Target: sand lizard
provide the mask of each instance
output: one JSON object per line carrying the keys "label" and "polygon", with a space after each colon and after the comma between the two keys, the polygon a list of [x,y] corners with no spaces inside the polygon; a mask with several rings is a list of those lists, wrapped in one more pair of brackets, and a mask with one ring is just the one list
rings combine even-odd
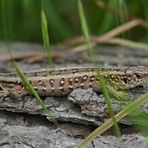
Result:
{"label": "sand lizard", "polygon": [[[148,69],[147,67],[137,66],[138,67],[134,67],[112,68],[94,68],[90,67],[68,68],[47,69],[36,71],[35,71],[24,73],[24,74],[38,94],[41,96],[57,96],[68,95],[73,90],[77,88],[82,88],[86,89],[90,87],[91,87],[96,91],[100,90],[99,89],[98,81],[100,77],[101,76],[105,77],[106,82],[107,86],[109,86],[115,89],[129,89],[148,82]],[[1,88],[0,93],[5,93],[3,94],[8,95],[11,97],[17,97],[25,95],[29,93],[24,87],[21,80],[17,74],[13,73],[1,73],[0,76],[0,86]]]}

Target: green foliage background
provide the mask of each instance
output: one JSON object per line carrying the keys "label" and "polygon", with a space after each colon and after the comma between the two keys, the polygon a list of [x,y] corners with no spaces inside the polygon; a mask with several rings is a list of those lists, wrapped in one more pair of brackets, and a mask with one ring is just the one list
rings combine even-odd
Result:
{"label": "green foliage background", "polygon": [[[0,0],[0,40],[4,40],[5,38],[4,26],[7,24],[8,36],[8,40],[21,41],[38,42],[42,42],[41,24],[40,23],[41,0]],[[71,37],[82,34],[77,5],[77,0],[44,0],[45,6],[45,10],[48,21],[49,34],[51,43],[55,43],[60,42]],[[84,7],[90,34],[96,35],[100,35],[110,30],[114,27],[118,26],[120,23],[120,18],[102,10],[98,8],[95,2],[97,0],[82,0]],[[119,10],[124,13],[124,7],[126,4],[126,11],[130,14],[147,20],[148,18],[147,0],[103,0],[107,5]],[[146,42],[148,38],[147,33],[145,30],[139,27],[130,32],[130,38],[135,40],[144,41]],[[5,24],[3,20],[4,16],[6,19],[6,24]]]}

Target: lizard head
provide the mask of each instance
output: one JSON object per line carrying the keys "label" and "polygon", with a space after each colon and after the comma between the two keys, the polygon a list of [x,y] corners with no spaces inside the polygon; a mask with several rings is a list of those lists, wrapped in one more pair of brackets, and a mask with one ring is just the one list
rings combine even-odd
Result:
{"label": "lizard head", "polygon": [[127,89],[131,88],[148,83],[148,67],[138,66],[136,67],[126,67],[119,69],[113,69],[106,71],[102,73],[104,76],[106,80],[106,84],[110,87],[112,87],[116,89]]}
{"label": "lizard head", "polygon": [[123,75],[120,79],[121,83],[123,84],[128,88],[132,88],[137,86],[142,85],[146,83],[148,83],[148,68],[146,67],[140,66],[136,66],[138,67],[133,67],[125,68],[124,73],[123,71]]}

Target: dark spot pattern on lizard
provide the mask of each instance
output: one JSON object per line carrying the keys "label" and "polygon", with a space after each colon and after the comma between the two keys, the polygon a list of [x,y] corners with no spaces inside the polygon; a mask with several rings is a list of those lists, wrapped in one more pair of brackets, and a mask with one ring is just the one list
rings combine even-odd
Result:
{"label": "dark spot pattern on lizard", "polygon": [[72,86],[73,82],[73,79],[71,78],[68,79],[69,86]]}
{"label": "dark spot pattern on lizard", "polygon": [[46,89],[47,91],[46,87],[42,87],[43,94],[46,94]]}
{"label": "dark spot pattern on lizard", "polygon": [[54,79],[50,79],[49,82],[50,86],[53,87],[54,87],[54,84],[55,80]]}
{"label": "dark spot pattern on lizard", "polygon": [[86,75],[84,75],[81,80],[81,82],[86,81],[88,78],[88,76]]}
{"label": "dark spot pattern on lizard", "polygon": [[46,87],[46,85],[44,81],[40,80],[38,80],[38,84],[42,87]]}
{"label": "dark spot pattern on lizard", "polygon": [[96,78],[95,75],[91,75],[90,77],[90,81],[95,81]]}
{"label": "dark spot pattern on lizard", "polygon": [[83,90],[84,87],[84,83],[81,83],[80,86]]}
{"label": "dark spot pattern on lizard", "polygon": [[75,77],[74,80],[75,83],[78,83],[79,81],[79,77]]}
{"label": "dark spot pattern on lizard", "polygon": [[59,82],[59,86],[64,86],[65,82],[65,78],[63,77],[62,77]]}
{"label": "dark spot pattern on lizard", "polygon": [[68,89],[71,91],[74,89],[72,85],[68,86]]}
{"label": "dark spot pattern on lizard", "polygon": [[63,95],[65,93],[64,88],[65,87],[59,87],[59,88]]}
{"label": "dark spot pattern on lizard", "polygon": [[77,69],[72,69],[72,73],[75,74],[76,74],[80,71]]}

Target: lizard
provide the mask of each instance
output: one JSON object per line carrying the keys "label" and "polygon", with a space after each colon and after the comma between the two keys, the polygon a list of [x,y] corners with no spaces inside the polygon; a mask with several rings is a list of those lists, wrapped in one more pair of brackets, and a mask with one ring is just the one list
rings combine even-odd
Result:
{"label": "lizard", "polygon": [[[107,68],[85,67],[78,67],[61,68],[45,69],[27,72],[23,73],[24,75],[33,87],[35,91],[40,95],[38,96],[63,96],[67,95],[77,88],[87,89],[88,88],[93,88],[94,91],[100,91],[98,80],[103,76],[105,79],[106,85],[108,88],[112,88],[112,90],[117,90],[121,89],[123,90],[127,90],[129,89],[148,82],[148,67],[138,66],[133,67],[111,68]],[[17,98],[30,93],[29,92],[24,86],[19,76],[15,73],[0,73],[0,94],[3,94],[4,97],[10,95],[8,96]]]}

